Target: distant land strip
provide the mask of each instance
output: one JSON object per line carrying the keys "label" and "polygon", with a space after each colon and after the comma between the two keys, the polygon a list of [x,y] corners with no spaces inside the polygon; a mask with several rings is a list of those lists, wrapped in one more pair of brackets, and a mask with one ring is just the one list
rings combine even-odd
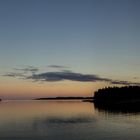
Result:
{"label": "distant land strip", "polygon": [[33,100],[93,100],[93,97],[49,97],[45,98],[37,98]]}

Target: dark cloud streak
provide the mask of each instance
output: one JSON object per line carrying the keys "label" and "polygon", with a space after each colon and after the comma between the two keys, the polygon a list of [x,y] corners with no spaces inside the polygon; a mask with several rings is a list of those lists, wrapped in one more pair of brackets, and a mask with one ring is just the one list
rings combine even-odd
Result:
{"label": "dark cloud streak", "polygon": [[61,69],[65,69],[66,67],[66,69],[70,67],[59,65],[49,65],[46,67],[52,68]]}
{"label": "dark cloud streak", "polygon": [[35,74],[29,77],[26,78],[28,79],[32,79],[38,81],[45,81],[54,82],[66,80],[74,81],[85,82],[108,82],[115,85],[124,85],[128,86],[129,85],[133,85],[140,86],[140,83],[136,83],[127,81],[111,80],[113,79],[99,77],[98,75],[94,75],[86,74],[76,73],[69,71],[63,71],[59,72],[48,72],[39,74]]}
{"label": "dark cloud streak", "polygon": [[19,77],[27,77],[27,76],[21,73],[6,73],[8,74],[4,74],[3,76],[10,77],[16,77],[14,78]]}
{"label": "dark cloud streak", "polygon": [[111,84],[121,85],[125,85],[126,86],[131,85],[140,86],[140,83],[135,82],[123,81],[115,80],[113,81],[112,79]]}
{"label": "dark cloud streak", "polygon": [[28,68],[16,68],[13,70],[20,71],[26,73],[30,72],[33,73],[38,72],[40,70],[38,68],[31,66],[26,67]]}
{"label": "dark cloud streak", "polygon": [[48,81],[55,82],[65,80],[76,81],[85,82],[89,82],[104,81],[110,81],[110,79],[104,78],[100,78],[100,77],[96,75],[92,75],[77,73],[72,72],[68,71],[64,71],[60,72],[48,72],[39,74],[35,74],[29,77],[26,78],[28,79],[39,80],[44,81]]}
{"label": "dark cloud streak", "polygon": [[[55,82],[67,80],[71,81],[84,82],[107,82],[114,85],[123,85],[127,86],[131,85],[140,86],[140,83],[132,82],[128,81],[112,80],[114,79],[104,78],[97,75],[89,74],[76,73],[68,70],[63,70],[52,72],[37,73],[39,74],[35,73],[40,71],[38,70],[40,69],[30,66],[29,67],[22,69],[14,69],[22,72],[17,72],[9,73],[2,76],[6,76],[16,78],[21,78],[27,80],[31,80],[40,82],[44,81],[49,82]],[[61,67],[62,69],[62,66],[51,65],[54,67]]]}

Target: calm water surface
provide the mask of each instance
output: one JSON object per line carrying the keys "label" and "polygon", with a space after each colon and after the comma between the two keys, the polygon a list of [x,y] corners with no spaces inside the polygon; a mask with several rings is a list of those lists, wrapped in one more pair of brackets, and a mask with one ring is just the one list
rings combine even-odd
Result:
{"label": "calm water surface", "polygon": [[90,103],[83,102],[77,101],[70,101],[64,102],[58,101],[4,101],[0,103],[0,140],[140,140],[140,113],[126,113],[110,112],[102,110],[102,112],[94,107],[94,104]]}

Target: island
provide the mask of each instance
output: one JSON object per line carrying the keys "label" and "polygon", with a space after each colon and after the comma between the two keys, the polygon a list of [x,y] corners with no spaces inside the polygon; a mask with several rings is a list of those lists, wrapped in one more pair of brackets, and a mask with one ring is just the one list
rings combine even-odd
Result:
{"label": "island", "polygon": [[93,100],[93,97],[73,97],[69,96],[71,97],[53,97],[39,98],[34,99],[37,100],[83,100],[81,101],[88,100]]}
{"label": "island", "polygon": [[101,109],[113,111],[119,110],[118,111],[136,111],[140,111],[140,86],[126,86],[124,87],[111,87],[100,89],[94,93],[93,101],[96,108]]}
{"label": "island", "polygon": [[97,101],[104,101],[111,102],[115,103],[119,101],[119,102],[124,101],[133,101],[140,100],[140,87],[138,86],[128,86],[124,87],[111,87],[100,89],[94,93],[94,100]]}

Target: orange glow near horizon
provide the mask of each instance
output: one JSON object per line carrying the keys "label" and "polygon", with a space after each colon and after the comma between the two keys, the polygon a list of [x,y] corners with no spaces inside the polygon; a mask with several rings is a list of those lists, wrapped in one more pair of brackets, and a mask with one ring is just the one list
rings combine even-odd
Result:
{"label": "orange glow near horizon", "polygon": [[3,82],[1,82],[0,87],[0,97],[6,99],[22,99],[26,98],[26,99],[42,97],[46,97],[65,96],[92,96],[94,92],[95,91],[103,86],[103,84],[96,82],[98,83],[86,82],[76,82],[70,81],[52,82],[46,82],[42,83],[25,81],[17,80],[6,80]]}

